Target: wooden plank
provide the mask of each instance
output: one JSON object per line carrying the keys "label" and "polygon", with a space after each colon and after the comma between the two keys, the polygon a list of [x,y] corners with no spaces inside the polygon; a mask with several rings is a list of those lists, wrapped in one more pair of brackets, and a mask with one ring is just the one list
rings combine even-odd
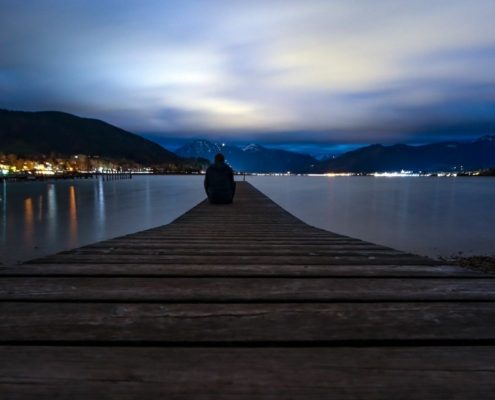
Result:
{"label": "wooden plank", "polygon": [[174,243],[164,242],[160,243],[152,242],[124,242],[102,242],[78,248],[77,251],[123,249],[130,248],[134,249],[157,250],[171,250],[180,251],[192,249],[203,248],[207,250],[227,250],[240,249],[244,251],[248,250],[257,252],[270,250],[277,251],[304,250],[304,251],[355,250],[359,251],[368,250],[375,251],[392,250],[389,248],[371,244],[354,243],[350,244],[304,244],[298,243],[288,244],[281,242],[273,244],[262,243],[258,244],[246,243],[238,242],[233,244],[229,243],[219,243],[214,241],[197,243],[181,242]]}
{"label": "wooden plank", "polygon": [[216,232],[195,232],[191,231],[181,232],[176,231],[162,234],[153,234],[145,235],[135,234],[131,236],[122,236],[121,239],[138,240],[159,240],[161,241],[169,239],[182,240],[188,241],[213,239],[220,243],[225,240],[240,241],[262,241],[267,240],[271,241],[300,240],[304,243],[304,241],[325,241],[330,240],[335,241],[339,240],[344,241],[358,241],[355,239],[333,238],[326,235],[314,235],[285,232],[255,232],[251,234],[244,232],[230,232],[226,233]]}
{"label": "wooden plank", "polygon": [[36,264],[32,263],[0,268],[0,276],[131,276],[234,276],[238,277],[275,276],[296,277],[300,276],[329,277],[413,277],[460,278],[481,277],[485,279],[495,279],[495,275],[454,266],[404,265],[313,265],[288,265],[240,264],[203,264],[199,265],[191,264],[123,264],[119,263],[111,264],[90,263],[56,264]]}
{"label": "wooden plank", "polygon": [[181,223],[174,226],[174,231],[183,232],[188,232],[198,228],[203,232],[253,232],[257,232],[264,231],[265,233],[274,232],[278,232],[282,233],[287,232],[294,233],[294,232],[318,235],[325,235],[326,233],[304,225],[299,223],[297,224],[286,224],[266,222],[250,223],[237,223],[230,221],[223,221],[219,224],[210,224],[206,222],[196,221],[196,223],[184,224]]}
{"label": "wooden plank", "polygon": [[[183,223],[173,223],[162,227],[151,232],[142,231],[143,236],[144,235],[152,233],[161,233],[169,231],[189,231],[195,228],[199,228],[202,231],[218,232],[227,231],[233,231],[239,229],[257,231],[266,230],[270,231],[291,232],[298,231],[318,235],[328,235],[328,232],[302,223],[293,223],[285,224],[281,223],[263,222],[237,224],[233,221],[219,217],[217,221],[220,219],[222,221],[215,224],[203,223],[199,220],[194,223],[185,224]],[[263,228],[265,229],[256,229],[257,227]]]}
{"label": "wooden plank", "polygon": [[255,247],[262,245],[285,246],[293,245],[306,246],[360,246],[374,246],[387,247],[365,242],[355,239],[351,240],[337,239],[322,239],[300,238],[284,239],[273,237],[269,239],[261,239],[257,238],[249,239],[238,239],[232,238],[221,241],[214,238],[190,237],[186,240],[184,238],[168,237],[162,237],[154,239],[142,239],[131,237],[121,237],[105,241],[91,244],[91,246],[97,246],[126,245],[181,245],[216,245],[218,246],[243,245]]}
{"label": "wooden plank", "polygon": [[[304,236],[307,240],[312,239],[319,240],[324,239],[328,239],[329,236],[317,234],[311,234],[299,231],[294,231],[290,232],[284,231],[265,231],[263,232],[254,230],[250,231],[245,230],[221,231],[200,231],[192,229],[190,230],[177,230],[169,234],[170,237],[187,240],[196,238],[207,239],[214,239],[220,242],[224,240],[229,240],[233,239],[242,240],[258,240],[265,239],[272,240],[275,236],[278,240],[291,239],[299,239]],[[157,239],[162,240],[168,237],[166,234],[140,235],[136,234],[135,239]]]}
{"label": "wooden plank", "polygon": [[87,256],[92,255],[98,256],[103,255],[132,255],[183,256],[251,256],[254,252],[258,256],[285,257],[288,256],[332,256],[381,257],[403,256],[405,253],[395,250],[375,248],[357,249],[324,249],[326,248],[314,249],[302,248],[280,249],[260,248],[256,250],[241,247],[217,249],[212,249],[205,247],[196,247],[192,246],[187,248],[172,248],[162,249],[158,247],[152,248],[146,248],[124,247],[118,248],[114,247],[106,248],[82,248],[60,254],[83,255]]}
{"label": "wooden plank", "polygon": [[106,278],[72,278],[42,277],[28,278],[24,277],[12,278],[0,278],[0,301],[36,300],[65,301],[71,300],[90,301],[173,301],[177,302],[186,301],[208,302],[219,301],[344,301],[448,301],[495,301],[495,280],[485,279],[409,279],[358,278],[354,279],[340,278],[189,278],[169,278],[163,277],[141,278],[116,277]]}
{"label": "wooden plank", "polygon": [[0,302],[0,341],[9,342],[53,341],[59,344],[72,341],[85,342],[136,342],[199,343],[276,342],[282,343],[309,342],[323,343],[338,342],[357,342],[372,345],[373,341],[394,343],[394,341],[413,341],[418,345],[423,341],[464,341],[495,340],[495,308],[492,302],[374,303],[314,303],[252,304],[245,303],[219,304],[115,303],[48,303]]}
{"label": "wooden plank", "polygon": [[110,241],[88,244],[88,246],[110,247],[131,246],[158,246],[156,247],[165,246],[199,246],[197,247],[223,246],[227,247],[232,246],[246,246],[254,250],[258,247],[267,246],[267,247],[288,246],[297,246],[301,247],[306,246],[311,247],[330,246],[330,248],[342,246],[343,248],[357,246],[363,247],[368,246],[389,247],[377,245],[370,243],[364,243],[360,241],[328,241],[314,240],[282,239],[278,240],[270,239],[263,240],[259,239],[252,240],[232,239],[220,240],[213,238],[206,238],[191,238],[187,239],[177,238],[166,238],[146,240],[133,239],[129,240]]}
{"label": "wooden plank", "polygon": [[306,236],[314,238],[335,238],[342,237],[338,235],[333,236],[327,232],[321,231],[322,232],[309,231],[305,228],[295,229],[268,229],[268,226],[263,229],[256,229],[256,225],[249,229],[243,229],[242,231],[238,229],[230,229],[227,227],[223,229],[208,229],[197,224],[196,227],[181,227],[180,225],[168,227],[166,230],[159,232],[143,232],[133,234],[133,237],[142,238],[162,238],[167,236],[167,234],[177,236],[183,235],[200,236],[206,234],[219,235],[220,237],[225,236],[242,238],[245,234],[250,234],[254,237],[273,237],[274,233],[280,234],[282,238],[286,237],[293,238],[301,238],[301,236]]}
{"label": "wooden plank", "polygon": [[144,264],[148,263],[155,264],[224,264],[235,265],[236,263],[243,264],[250,264],[275,265],[279,264],[288,265],[299,265],[303,264],[312,265],[350,265],[355,264],[382,265],[390,264],[391,265],[435,265],[439,263],[430,259],[422,258],[408,255],[372,256],[365,254],[359,256],[354,254],[334,256],[268,256],[246,255],[223,256],[213,255],[151,255],[147,254],[139,255],[118,255],[106,254],[105,256],[65,253],[61,253],[54,256],[50,256],[32,261],[38,263],[93,263],[109,264],[118,263],[122,264],[129,263],[135,264],[137,263]]}
{"label": "wooden plank", "polygon": [[176,399],[239,399],[243,400],[262,399],[298,399],[305,400],[328,399],[342,400],[357,399],[377,400],[390,399],[466,399],[491,400],[495,391],[494,347],[479,346],[388,348],[195,348],[49,347],[33,346],[19,347],[1,346],[0,358],[9,362],[0,363],[0,391],[5,399],[52,399],[59,398],[82,399],[148,399],[153,398]]}

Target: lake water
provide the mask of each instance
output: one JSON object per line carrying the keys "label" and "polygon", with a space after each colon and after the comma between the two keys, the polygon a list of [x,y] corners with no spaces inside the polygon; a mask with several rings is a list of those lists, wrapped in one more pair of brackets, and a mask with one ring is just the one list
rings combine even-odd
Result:
{"label": "lake water", "polygon": [[[438,256],[484,254],[495,255],[495,178],[436,178],[418,177],[396,178],[352,177],[279,177],[259,176],[246,179],[283,207],[309,224],[339,233],[423,255]],[[45,182],[26,182],[4,183],[0,190],[0,261],[5,264],[14,263],[168,223],[204,199],[201,176],[139,176],[129,180],[76,180]]]}
{"label": "lake water", "polygon": [[418,254],[434,257],[460,255],[495,255],[495,178],[447,177],[296,177],[256,177],[253,181],[254,185],[284,208],[309,224],[335,232]]}
{"label": "lake water", "polygon": [[13,263],[30,259],[114,237],[169,223],[205,198],[202,182],[203,178],[199,176],[136,176],[132,179],[120,180],[104,180],[100,179],[41,182],[16,182],[4,184],[1,191],[0,252],[0,260],[4,263]]}

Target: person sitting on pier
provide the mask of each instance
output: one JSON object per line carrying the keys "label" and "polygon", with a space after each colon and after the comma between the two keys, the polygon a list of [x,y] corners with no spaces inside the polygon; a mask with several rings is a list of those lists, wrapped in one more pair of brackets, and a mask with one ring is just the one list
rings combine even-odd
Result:
{"label": "person sitting on pier", "polygon": [[235,192],[235,184],[233,171],[225,162],[223,154],[219,153],[215,155],[215,160],[214,164],[210,165],[207,170],[204,182],[204,186],[210,203],[215,204],[227,204],[232,203]]}

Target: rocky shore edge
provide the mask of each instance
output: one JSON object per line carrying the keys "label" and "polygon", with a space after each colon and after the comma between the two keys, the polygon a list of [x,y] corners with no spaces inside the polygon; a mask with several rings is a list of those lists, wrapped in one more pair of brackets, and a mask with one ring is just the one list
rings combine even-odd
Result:
{"label": "rocky shore edge", "polygon": [[457,256],[451,257],[440,257],[439,260],[443,262],[483,272],[495,274],[495,256],[471,256],[467,257]]}

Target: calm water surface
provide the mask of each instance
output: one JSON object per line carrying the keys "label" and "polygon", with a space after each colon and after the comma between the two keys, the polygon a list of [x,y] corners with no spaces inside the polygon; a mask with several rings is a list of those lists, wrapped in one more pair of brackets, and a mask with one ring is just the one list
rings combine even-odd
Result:
{"label": "calm water surface", "polygon": [[252,183],[284,208],[309,224],[342,234],[385,245],[406,251],[429,256],[471,255],[495,255],[495,178],[443,177],[397,177],[393,178],[379,177],[251,177]]}
{"label": "calm water surface", "polygon": [[[495,254],[495,178],[384,178],[362,177],[248,177],[249,181],[283,207],[309,224],[336,232],[415,253],[433,256],[463,254]],[[100,179],[45,182],[7,183],[0,188],[0,262],[14,263],[168,223],[204,199],[201,176],[142,176],[127,180],[105,181]]]}
{"label": "calm water surface", "polygon": [[4,263],[13,263],[30,259],[114,237],[169,223],[205,198],[201,176],[137,176],[130,180],[117,180],[105,181],[101,179],[42,182],[17,182],[4,184],[0,193],[1,202],[0,239],[0,260]]}

